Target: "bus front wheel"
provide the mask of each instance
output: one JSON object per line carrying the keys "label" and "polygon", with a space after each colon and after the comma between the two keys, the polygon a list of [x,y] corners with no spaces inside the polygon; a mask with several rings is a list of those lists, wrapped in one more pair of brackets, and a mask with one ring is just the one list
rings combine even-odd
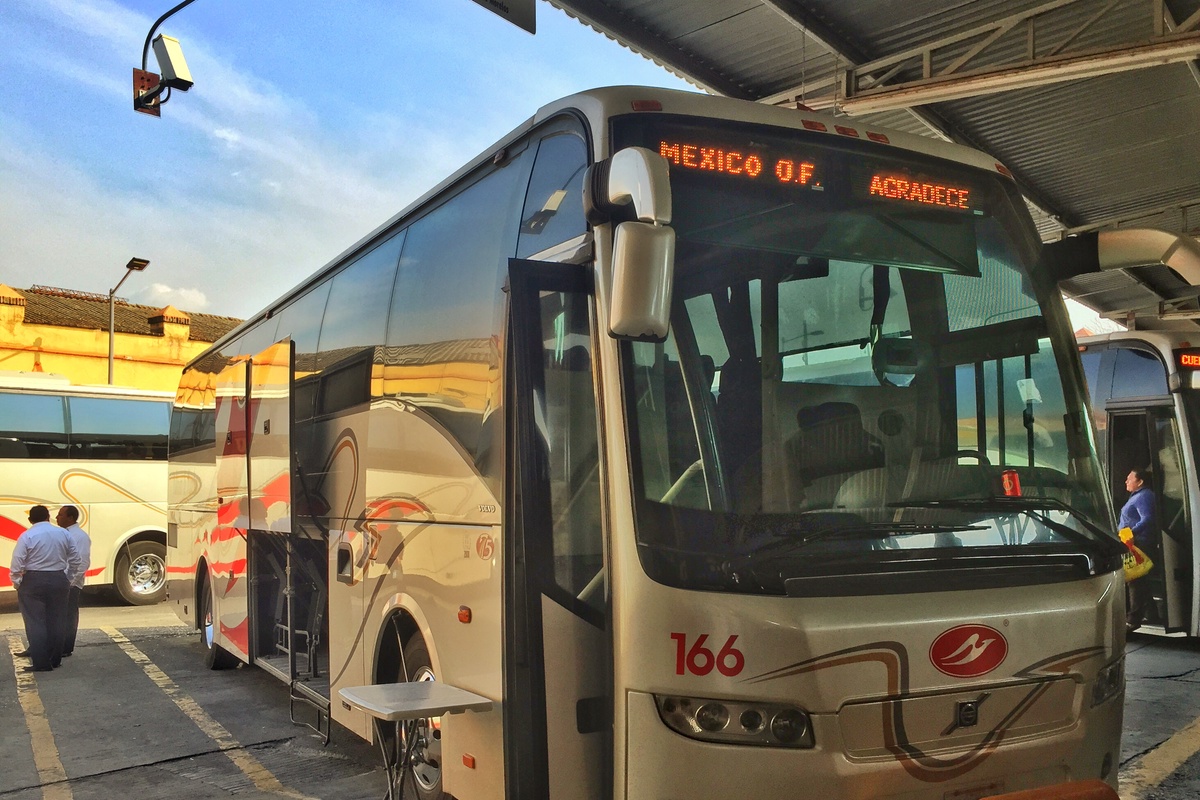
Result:
{"label": "bus front wheel", "polygon": [[[442,791],[442,751],[440,718],[417,719],[412,726],[407,726],[401,744],[401,753],[411,750],[408,774],[411,788],[420,800],[442,800],[446,797]],[[428,648],[421,636],[414,636],[404,648],[402,670],[407,671],[407,681],[436,681]],[[413,737],[411,743],[406,739],[410,732]]]}
{"label": "bus front wheel", "polygon": [[140,541],[123,545],[116,561],[114,580],[115,589],[124,601],[132,605],[153,605],[163,600],[166,589],[166,556],[164,544],[152,541]]}

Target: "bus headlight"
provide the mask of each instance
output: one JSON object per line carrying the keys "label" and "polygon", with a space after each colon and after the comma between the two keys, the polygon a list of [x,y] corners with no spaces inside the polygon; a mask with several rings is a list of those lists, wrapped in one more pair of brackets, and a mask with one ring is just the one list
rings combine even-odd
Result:
{"label": "bus headlight", "polygon": [[1123,664],[1125,659],[1121,658],[1099,671],[1093,684],[1092,693],[1092,707],[1096,706],[1108,700],[1118,694],[1122,689],[1124,685]]}
{"label": "bus headlight", "polygon": [[814,740],[810,717],[807,712],[796,707],[770,703],[754,703],[687,697],[654,695],[662,721],[673,730],[696,740],[734,744],[796,748],[813,748]]}

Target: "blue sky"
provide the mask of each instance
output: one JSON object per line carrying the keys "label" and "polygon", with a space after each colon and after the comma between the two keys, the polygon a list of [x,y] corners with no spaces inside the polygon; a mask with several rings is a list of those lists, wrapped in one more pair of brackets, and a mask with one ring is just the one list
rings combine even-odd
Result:
{"label": "blue sky", "polygon": [[[178,0],[4,0],[0,5],[0,282],[22,289],[37,284],[108,293],[134,255],[152,261],[147,271],[126,281],[119,294],[133,301],[245,317],[267,304],[532,114],[543,103],[588,87],[627,83],[694,88],[544,2],[537,2],[538,34],[533,37],[468,0],[197,0],[164,23],[159,32],[179,38],[196,86],[188,93],[175,93],[158,120],[132,111],[131,76],[151,24]],[[147,68],[158,71],[152,51]]]}

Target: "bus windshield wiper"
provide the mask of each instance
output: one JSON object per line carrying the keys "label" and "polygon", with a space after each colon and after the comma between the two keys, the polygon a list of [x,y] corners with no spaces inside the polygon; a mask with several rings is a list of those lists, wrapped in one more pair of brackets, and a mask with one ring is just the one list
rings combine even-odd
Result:
{"label": "bus windshield wiper", "polygon": [[[1071,505],[1057,498],[1041,497],[1004,497],[910,500],[889,504],[894,507],[969,509],[1022,513],[1036,520],[1055,532],[1071,540],[1092,543],[1097,540],[1101,542],[1120,544],[1111,534],[1107,533],[1084,514]],[[1054,520],[1036,509],[1051,508],[1065,512],[1076,518],[1095,538],[1089,537],[1077,530]]]}
{"label": "bus windshield wiper", "polygon": [[867,539],[882,539],[894,536],[909,536],[925,534],[939,534],[978,530],[986,530],[987,526],[959,524],[922,523],[901,521],[879,522],[852,521],[845,524],[834,524],[808,531],[798,532],[793,528],[772,533],[773,541],[766,542],[743,556],[747,558],[759,557],[777,552],[803,548],[815,542],[842,536]]}

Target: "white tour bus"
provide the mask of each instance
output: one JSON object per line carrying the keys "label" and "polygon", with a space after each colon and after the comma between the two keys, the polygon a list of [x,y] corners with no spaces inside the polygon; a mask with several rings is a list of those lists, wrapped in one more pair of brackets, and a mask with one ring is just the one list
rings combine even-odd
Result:
{"label": "white tour bus", "polygon": [[1149,469],[1149,484],[1156,498],[1158,541],[1152,555],[1162,563],[1144,579],[1152,583],[1154,599],[1145,627],[1200,637],[1200,596],[1195,590],[1200,573],[1196,559],[1200,497],[1197,478],[1200,438],[1200,328],[1191,333],[1137,330],[1079,338],[1079,349],[1090,392],[1098,448],[1117,507],[1128,497],[1123,484],[1130,469]]}
{"label": "white tour bus", "polygon": [[92,539],[91,566],[86,575],[87,586],[112,586],[127,603],[148,604],[160,602],[166,590],[167,447],[172,395],[168,393],[102,386],[73,385],[63,376],[32,373],[0,372],[0,592],[13,592],[8,566],[17,537],[28,527],[28,509],[35,504],[47,505],[53,514],[59,505],[72,504],[80,510],[80,523]]}
{"label": "white tour bus", "polygon": [[[255,663],[289,683],[292,698],[381,746],[420,798],[662,798],[666,797],[973,798],[1088,778],[1116,785],[1124,685],[1121,551],[1088,420],[1083,374],[1052,268],[1065,251],[1040,244],[1015,182],[991,157],[960,147],[835,118],[696,94],[630,87],[590,91],[554,103],[207,351],[184,370],[172,424],[168,598],[200,635],[210,667]],[[455,693],[402,683],[438,680],[491,708],[422,719],[395,737],[372,719],[401,711],[376,698]]]}

